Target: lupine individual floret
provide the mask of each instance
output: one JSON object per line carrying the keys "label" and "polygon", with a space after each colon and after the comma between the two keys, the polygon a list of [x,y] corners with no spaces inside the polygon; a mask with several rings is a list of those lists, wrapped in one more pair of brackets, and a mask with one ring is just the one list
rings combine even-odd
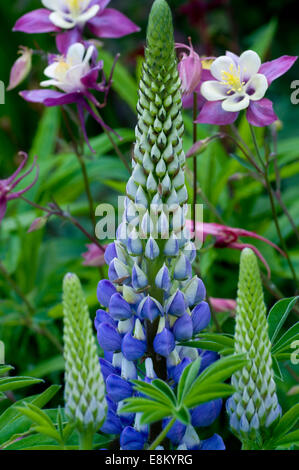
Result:
{"label": "lupine individual floret", "polygon": [[104,382],[97,356],[97,350],[92,331],[92,326],[87,306],[78,277],[74,274],[69,273],[64,277],[63,288],[64,333],[65,382],[65,404],[66,414],[71,421],[74,422],[77,428],[80,433],[94,433],[99,429],[105,418],[107,407]]}
{"label": "lupine individual floret", "polygon": [[255,446],[262,446],[263,438],[271,433],[271,427],[281,413],[281,409],[277,399],[271,355],[271,344],[268,334],[268,326],[261,279],[256,256],[250,248],[245,248],[242,252],[241,256],[237,303],[235,339],[235,353],[245,353],[249,361],[247,366],[235,373],[232,377],[232,384],[236,391],[227,403],[227,408],[230,418],[230,426],[243,442],[244,448],[251,448]]}

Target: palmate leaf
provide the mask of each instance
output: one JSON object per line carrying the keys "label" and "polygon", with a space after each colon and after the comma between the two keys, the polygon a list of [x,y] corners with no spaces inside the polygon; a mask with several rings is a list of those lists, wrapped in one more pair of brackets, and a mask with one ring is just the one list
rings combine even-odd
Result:
{"label": "palmate leaf", "polygon": [[272,348],[272,354],[276,355],[276,354],[290,349],[292,343],[295,341],[299,340],[299,322],[297,322],[291,327],[280,337]]}
{"label": "palmate leaf", "polygon": [[199,358],[185,368],[180,378],[177,391],[177,398],[180,405],[183,401],[186,394],[189,390],[192,384],[196,378],[197,377],[201,362],[201,358]]}
{"label": "palmate leaf", "polygon": [[196,338],[190,341],[185,342],[181,342],[180,345],[190,347],[200,348],[208,350],[217,352],[222,355],[229,355],[233,354],[234,350],[234,340],[233,336],[229,335],[208,333],[202,333]]}
{"label": "palmate leaf", "polygon": [[[171,388],[170,390],[168,386],[166,383],[163,391],[159,388],[157,386],[140,381],[136,380],[133,380],[135,381],[131,381],[135,384],[134,388],[141,393],[146,395],[156,401],[162,404],[167,404],[168,406],[172,406],[173,404],[173,397],[171,393]],[[167,392],[164,392],[166,388]],[[159,381],[157,382],[161,382],[163,381]]]}
{"label": "palmate leaf", "polygon": [[273,431],[273,438],[279,438],[283,436],[289,432],[297,423],[299,419],[299,404],[296,404],[286,412],[279,421],[277,425],[275,427]]}
{"label": "palmate leaf", "polygon": [[185,406],[191,409],[201,404],[220,398],[229,397],[234,392],[234,388],[231,385],[218,383],[209,383],[207,384],[202,384],[194,385],[189,393],[185,395],[184,402]]}
{"label": "palmate leaf", "polygon": [[160,391],[166,396],[167,396],[170,401],[171,401],[173,405],[176,405],[176,397],[172,389],[166,383],[159,379],[154,379],[151,384],[154,387]]}
{"label": "palmate leaf", "polygon": [[[203,383],[206,385],[224,381],[230,377],[233,373],[241,368],[248,363],[245,354],[237,354],[226,357],[220,359],[212,364],[201,373],[194,383],[192,387],[197,386]],[[190,393],[192,389],[191,388]]]}
{"label": "palmate leaf", "polygon": [[15,369],[12,366],[8,365],[0,365],[0,376],[5,374],[11,370]]}
{"label": "palmate leaf", "polygon": [[285,435],[274,441],[274,444],[275,448],[289,448],[295,445],[298,446],[299,444],[299,430],[296,430]]}

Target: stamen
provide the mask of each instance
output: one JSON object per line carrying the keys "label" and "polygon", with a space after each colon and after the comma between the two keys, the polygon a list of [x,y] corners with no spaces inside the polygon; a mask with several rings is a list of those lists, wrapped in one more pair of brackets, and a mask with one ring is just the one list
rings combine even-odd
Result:
{"label": "stamen", "polygon": [[220,82],[224,85],[229,87],[229,89],[226,94],[237,92],[241,93],[245,84],[244,80],[241,83],[240,74],[240,67],[239,65],[237,70],[234,70],[234,66],[232,63],[229,68],[229,72],[227,71],[221,71],[222,82]]}

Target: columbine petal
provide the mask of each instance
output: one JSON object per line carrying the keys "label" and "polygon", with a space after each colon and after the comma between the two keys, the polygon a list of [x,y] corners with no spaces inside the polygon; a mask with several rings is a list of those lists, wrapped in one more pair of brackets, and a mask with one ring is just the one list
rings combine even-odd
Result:
{"label": "columbine petal", "polygon": [[258,73],[265,75],[267,79],[269,86],[272,82],[272,81],[283,75],[285,73],[293,66],[298,57],[296,56],[292,56],[284,55],[277,59],[263,63],[260,68]]}
{"label": "columbine petal", "polygon": [[266,78],[264,75],[260,74],[256,74],[250,79],[244,88],[245,93],[249,95],[250,99],[250,100],[255,101],[262,99],[264,96],[268,87],[268,83]]}
{"label": "columbine petal", "polygon": [[14,27],[12,31],[20,31],[26,33],[41,33],[54,32],[59,30],[51,21],[49,17],[50,11],[46,9],[38,9],[33,11],[26,14],[20,18],[19,18]]}
{"label": "columbine petal", "polygon": [[248,122],[254,126],[261,127],[267,126],[271,124],[278,119],[278,118],[273,109],[273,104],[268,98],[264,98],[257,102],[251,102],[246,114]]}
{"label": "columbine petal", "polygon": [[245,109],[249,106],[250,100],[248,96],[246,95],[235,94],[225,99],[222,103],[222,107],[224,111],[231,112],[238,112],[243,109]]}
{"label": "columbine petal", "polygon": [[241,81],[243,81],[247,82],[253,75],[257,74],[261,65],[261,60],[257,53],[251,50],[247,50],[241,54],[239,61],[239,64],[241,72]]}
{"label": "columbine petal", "polygon": [[105,9],[103,12],[101,8],[99,13],[88,22],[88,26],[92,33],[93,34],[98,37],[114,38],[118,38],[135,32],[139,32],[140,28],[134,24],[131,20],[124,15],[118,11],[114,9]]}
{"label": "columbine petal", "polygon": [[51,13],[49,17],[51,22],[57,27],[63,29],[71,29],[75,26],[76,22],[70,18],[70,21],[65,20],[61,14],[60,12],[55,11]]}
{"label": "columbine petal", "polygon": [[222,107],[222,101],[211,102],[207,101],[204,105],[200,113],[195,122],[198,123],[202,123],[218,125],[227,125],[233,123],[237,119],[239,112],[229,112],[225,111]]}
{"label": "columbine petal", "polygon": [[77,18],[77,22],[79,25],[83,25],[96,15],[99,11],[100,8],[99,5],[94,5],[82,14]]}
{"label": "columbine petal", "polygon": [[56,45],[58,50],[60,54],[65,55],[72,44],[80,42],[82,38],[82,32],[78,27],[74,27],[73,29],[62,32],[56,35]]}
{"label": "columbine petal", "polygon": [[227,86],[220,83],[219,81],[212,80],[210,81],[205,81],[201,86],[201,93],[206,100],[211,101],[216,101],[221,100],[227,98],[227,94],[228,88]]}
{"label": "columbine petal", "polygon": [[233,71],[236,75],[236,67],[234,62],[230,57],[226,56],[219,56],[212,64],[210,70],[211,73],[217,80],[222,81],[223,79],[223,72],[232,73]]}

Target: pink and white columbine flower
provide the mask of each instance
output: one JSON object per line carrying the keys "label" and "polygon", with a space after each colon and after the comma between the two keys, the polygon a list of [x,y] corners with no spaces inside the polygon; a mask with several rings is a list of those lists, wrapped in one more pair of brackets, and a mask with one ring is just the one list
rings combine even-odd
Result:
{"label": "pink and white columbine flower", "polygon": [[85,25],[95,37],[118,38],[141,30],[130,19],[115,9],[106,8],[111,0],[41,0],[44,7],[28,13],[21,17],[16,23],[13,30],[28,33],[37,33],[54,32],[58,33],[56,39],[58,49],[60,53],[65,53],[71,44],[82,40],[83,32]]}
{"label": "pink and white columbine flower", "polygon": [[[90,102],[97,107],[100,108],[104,106],[109,89],[110,81],[107,85],[103,79],[100,83],[97,82],[99,73],[103,68],[103,61],[96,61],[97,52],[95,47],[91,45],[86,49],[84,45],[80,43],[74,43],[68,50],[66,56],[59,56],[51,58],[51,62],[44,72],[48,79],[40,83],[42,87],[54,86],[62,91],[58,91],[51,89],[41,89],[25,91],[19,93],[26,101],[40,103],[46,106],[60,106],[76,103],[78,110],[78,114],[81,126],[86,141],[88,144],[88,138],[86,132],[84,118],[84,109],[103,127],[111,130],[94,111],[90,105]],[[105,94],[104,104],[100,104],[90,90],[102,92]]]}
{"label": "pink and white columbine flower", "polygon": [[218,57],[211,65],[210,73],[215,80],[208,80],[201,84],[201,94],[207,100],[195,122],[220,125],[232,124],[237,118],[241,110],[247,109],[247,119],[250,124],[260,127],[266,126],[271,124],[278,118],[273,110],[273,106],[272,102],[264,97],[265,94],[272,81],[287,72],[297,59],[297,57],[287,56],[283,56],[275,60],[261,64],[261,60],[256,52],[249,50],[242,53],[240,57],[228,51],[225,56]]}

